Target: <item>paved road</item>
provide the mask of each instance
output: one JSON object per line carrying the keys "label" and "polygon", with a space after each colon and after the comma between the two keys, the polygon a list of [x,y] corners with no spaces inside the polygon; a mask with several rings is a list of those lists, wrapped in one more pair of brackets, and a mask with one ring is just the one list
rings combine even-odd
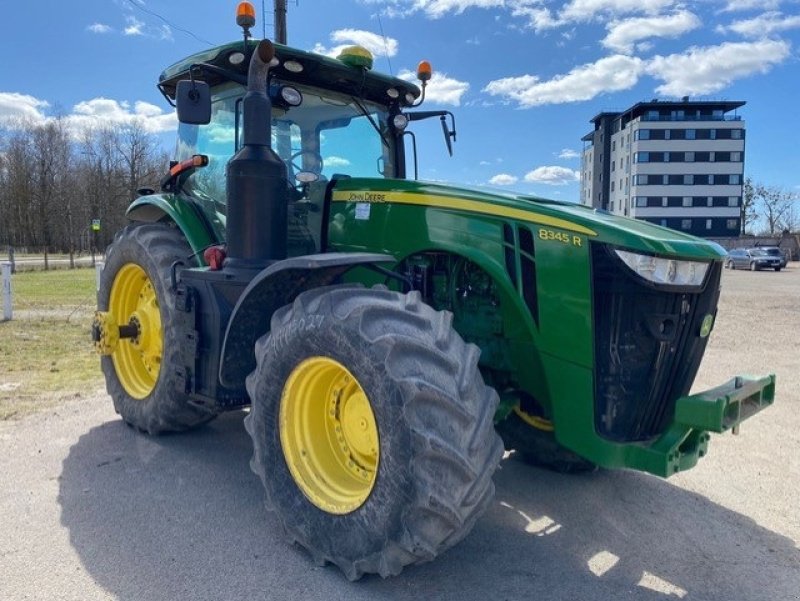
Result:
{"label": "paved road", "polygon": [[705,388],[741,371],[778,371],[780,394],[777,405],[744,424],[741,435],[713,437],[710,455],[694,470],[665,481],[637,473],[604,471],[582,476],[560,476],[529,467],[511,457],[504,461],[496,477],[497,499],[469,537],[434,562],[408,569],[399,577],[383,581],[375,576],[349,584],[334,567],[315,567],[303,551],[282,542],[276,521],[263,509],[261,485],[248,468],[250,449],[240,413],[226,415],[196,432],[148,439],[121,424],[101,390],[90,401],[72,402],[20,421],[0,423],[0,599],[114,600],[158,601],[180,599],[371,600],[376,599],[575,600],[598,599],[748,601],[800,599],[800,337],[800,266],[781,273],[725,272],[721,313],[697,385]]}

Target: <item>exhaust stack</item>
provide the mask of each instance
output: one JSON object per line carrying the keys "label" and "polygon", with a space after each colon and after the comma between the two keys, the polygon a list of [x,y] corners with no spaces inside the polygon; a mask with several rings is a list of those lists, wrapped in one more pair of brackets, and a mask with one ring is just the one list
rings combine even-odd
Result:
{"label": "exhaust stack", "polygon": [[271,147],[271,101],[267,93],[269,65],[275,54],[273,44],[268,40],[262,40],[253,53],[249,64],[248,89],[243,101],[243,146],[227,164],[227,256],[224,269],[260,269],[270,262],[286,258],[289,184],[285,165]]}

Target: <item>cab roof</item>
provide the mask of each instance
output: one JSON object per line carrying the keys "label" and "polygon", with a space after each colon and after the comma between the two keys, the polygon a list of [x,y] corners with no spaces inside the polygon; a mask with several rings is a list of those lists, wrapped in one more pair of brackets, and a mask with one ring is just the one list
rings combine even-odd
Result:
{"label": "cab roof", "polygon": [[[339,60],[274,43],[276,57],[280,63],[270,70],[283,81],[317,86],[384,104],[398,103],[402,106],[409,106],[421,93],[416,85],[407,81],[357,67],[350,66]],[[165,69],[159,77],[158,88],[172,102],[175,98],[175,92],[178,81],[190,78],[190,70],[193,70],[195,79],[206,81],[211,87],[230,81],[246,84],[247,72],[251,56],[259,40],[233,42],[194,54]],[[291,61],[292,70],[286,68],[286,64]],[[302,70],[298,73],[296,64],[302,65]]]}

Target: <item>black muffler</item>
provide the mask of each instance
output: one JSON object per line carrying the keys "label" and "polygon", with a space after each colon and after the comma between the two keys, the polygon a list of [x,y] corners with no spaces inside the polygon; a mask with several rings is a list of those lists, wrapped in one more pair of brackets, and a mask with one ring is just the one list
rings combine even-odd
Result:
{"label": "black muffler", "polygon": [[248,75],[248,90],[243,100],[243,146],[227,164],[227,258],[224,264],[225,270],[260,269],[271,262],[286,258],[288,206],[290,191],[286,166],[271,147],[271,101],[267,93],[268,70],[275,53],[273,45],[269,40],[262,40],[252,54]]}

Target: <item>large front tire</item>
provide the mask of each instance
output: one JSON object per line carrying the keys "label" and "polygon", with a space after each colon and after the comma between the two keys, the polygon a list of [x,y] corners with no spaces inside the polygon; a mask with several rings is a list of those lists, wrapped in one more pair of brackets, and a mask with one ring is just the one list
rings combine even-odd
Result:
{"label": "large front tire", "polygon": [[505,420],[498,424],[497,429],[504,442],[506,449],[516,451],[526,463],[558,473],[581,473],[593,471],[597,469],[596,465],[562,446],[556,441],[553,431],[549,424],[540,418],[530,415],[516,408]]}
{"label": "large front tire", "polygon": [[118,414],[131,426],[151,434],[188,429],[208,421],[217,415],[213,410],[190,403],[188,396],[180,391],[176,370],[180,360],[181,342],[175,319],[175,295],[170,284],[170,273],[174,261],[185,260],[192,252],[181,232],[165,224],[132,224],[119,231],[108,248],[98,290],[98,306],[101,312],[106,312],[105,322],[111,327],[132,325],[137,331],[135,337],[118,339],[110,355],[101,356],[101,365],[106,381],[106,386]]}
{"label": "large front tire", "polygon": [[266,487],[267,507],[275,512],[290,540],[304,546],[318,563],[334,562],[351,581],[365,574],[396,575],[407,565],[430,560],[462,539],[489,504],[495,491],[491,477],[502,456],[502,444],[492,425],[498,399],[496,392],[484,384],[477,367],[479,349],[464,342],[452,328],[450,313],[437,312],[422,302],[418,293],[404,295],[386,290],[346,286],[314,290],[301,294],[294,303],[274,313],[270,332],[256,343],[257,369],[246,379],[252,407],[245,424],[255,446],[251,466]]}

